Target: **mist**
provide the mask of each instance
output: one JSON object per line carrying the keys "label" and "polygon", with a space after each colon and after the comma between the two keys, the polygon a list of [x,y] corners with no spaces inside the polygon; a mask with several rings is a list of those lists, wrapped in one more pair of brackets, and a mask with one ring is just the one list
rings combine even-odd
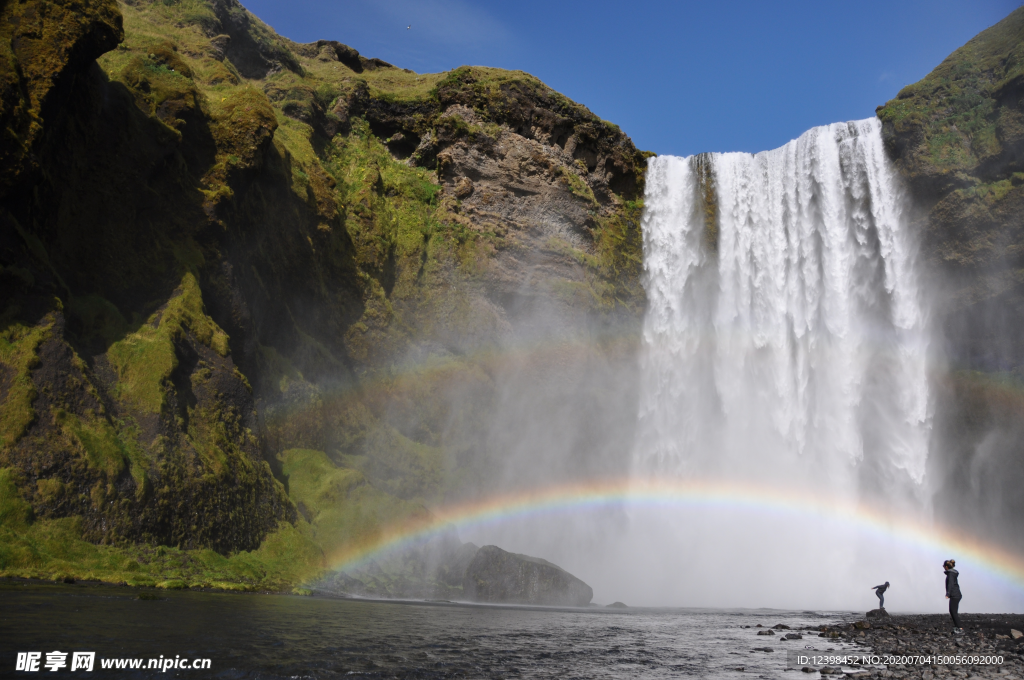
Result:
{"label": "mist", "polygon": [[[817,128],[771,153],[654,158],[649,167],[644,224],[646,315],[639,337],[627,324],[579,331],[559,309],[536,298],[518,308],[513,327],[530,329],[514,339],[495,379],[495,402],[484,437],[489,483],[462,492],[468,497],[587,481],[622,480],[736,485],[726,498],[648,502],[642,491],[595,504],[459,527],[461,539],[548,558],[594,586],[596,602],[624,601],[647,606],[752,607],[863,610],[878,606],[871,586],[890,581],[886,605],[893,611],[937,612],[944,610],[942,561],[955,555],[948,540],[979,538],[962,527],[1001,521],[1004,506],[997,481],[1015,437],[994,430],[978,447],[956,499],[948,489],[948,429],[935,423],[946,363],[935,311],[942,301],[930,298],[911,229],[909,197],[885,155],[877,119]],[[972,611],[1021,610],[1024,592],[987,564],[958,558]],[[742,495],[747,488],[790,499],[784,505]],[[1005,549],[996,531],[984,537]],[[941,509],[933,501],[944,489]]]}

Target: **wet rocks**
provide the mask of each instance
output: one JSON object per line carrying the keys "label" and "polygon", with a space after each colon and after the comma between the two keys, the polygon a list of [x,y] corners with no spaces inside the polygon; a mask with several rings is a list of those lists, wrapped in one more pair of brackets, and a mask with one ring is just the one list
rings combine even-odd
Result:
{"label": "wet rocks", "polygon": [[775,632],[771,629],[765,629],[767,630],[762,630],[757,632],[757,635],[770,636],[774,636]]}
{"label": "wet rocks", "polygon": [[866,618],[890,618],[888,612],[883,608],[879,608],[870,611],[866,613]]}
{"label": "wet rocks", "polygon": [[496,546],[485,546],[479,549],[467,568],[463,581],[463,593],[467,599],[479,602],[508,603],[559,606],[587,606],[593,597],[592,587],[555,565],[540,558],[506,552]]}
{"label": "wet rocks", "polygon": [[425,599],[435,601],[462,599],[462,582],[468,567],[480,548],[471,542],[462,543],[455,528],[449,526],[428,540],[368,561],[360,566],[337,572],[316,582],[316,591],[342,596],[352,596]]}
{"label": "wet rocks", "polygon": [[[1010,634],[1018,627],[1024,627],[1024,616],[1001,614],[961,614],[965,635],[953,635],[949,615],[892,615],[866,628],[859,628],[856,623],[839,626],[824,626],[819,629],[823,636],[861,646],[861,652],[868,652],[883,659],[888,655],[903,660],[926,659],[922,661],[882,666],[863,666],[857,669],[856,675],[873,678],[920,678],[924,680],[949,677],[1024,678],[1024,640],[1011,638]],[[954,662],[956,657],[992,661],[991,663],[959,664]],[[842,673],[842,669],[823,667],[819,671],[824,675]],[[949,663],[937,663],[944,657]]]}

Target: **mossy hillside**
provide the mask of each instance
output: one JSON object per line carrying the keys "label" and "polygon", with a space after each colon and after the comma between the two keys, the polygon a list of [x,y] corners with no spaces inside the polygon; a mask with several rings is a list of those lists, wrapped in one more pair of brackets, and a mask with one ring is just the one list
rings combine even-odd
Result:
{"label": "mossy hillside", "polygon": [[[259,459],[249,387],[227,358],[200,342],[191,331],[182,331],[172,350],[179,366],[169,380],[159,385],[165,407],[156,415],[129,399],[118,399],[116,370],[110,368],[110,384],[97,376],[66,342],[63,316],[55,311],[44,320],[53,335],[40,345],[31,378],[37,389],[32,424],[14,446],[0,450],[0,464],[20,470],[24,495],[40,518],[77,517],[82,538],[112,544],[143,540],[191,548],[210,547],[229,553],[235,546],[251,549],[283,518],[296,517],[279,483],[274,480],[266,462]],[[188,318],[188,307],[175,300],[165,309],[167,320]],[[219,333],[212,326],[204,336],[209,341]],[[202,328],[193,316],[190,326]]]}
{"label": "mossy hillside", "polygon": [[43,108],[59,106],[63,92],[59,91],[60,77],[68,67],[87,63],[115,46],[122,36],[122,20],[115,0],[83,0],[74,4],[50,3],[43,9],[36,3],[5,3],[0,10],[0,123],[2,127],[3,142],[0,146],[0,192],[5,193],[15,184],[20,173],[32,164],[31,151],[42,131]]}
{"label": "mossy hillside", "polygon": [[[136,485],[136,495],[145,494],[147,473],[154,461],[137,441],[138,432],[136,428],[121,422],[115,425],[101,417],[94,416],[84,417],[57,409],[53,414],[54,420],[70,446],[78,449],[86,459],[90,467],[105,474],[106,478],[112,480],[118,479],[127,466]],[[41,495],[53,497],[63,491],[64,483],[58,477],[38,480],[36,485],[49,485],[52,493]]]}
{"label": "mossy hillside", "polygon": [[1024,9],[1017,9],[1001,22],[983,32],[948,57],[924,79],[903,89],[896,98],[878,109],[886,142],[918,203],[922,253],[939,285],[940,313],[957,367],[1002,371],[1024,363],[1024,345],[1010,328],[1019,326],[1024,295],[1024,224],[1019,218],[1024,208]]}
{"label": "mossy hillside", "polygon": [[8,321],[8,325],[0,334],[0,449],[11,447],[20,439],[35,417],[33,405],[36,395],[36,387],[32,381],[30,371],[38,363],[37,348],[48,337],[52,322],[29,327],[21,323]]}
{"label": "mossy hillside", "polygon": [[1018,256],[1004,257],[1004,249],[1013,248],[1022,239],[1018,220],[1013,219],[1024,203],[1024,189],[1018,176],[1024,169],[1024,110],[1021,106],[1024,82],[1024,10],[1018,9],[950,55],[924,79],[903,89],[896,98],[877,110],[888,145],[930,218],[925,239],[926,253],[942,263],[955,275],[976,276],[998,264],[1019,267]]}
{"label": "mossy hillside", "polygon": [[1018,330],[1024,322],[1024,222],[1024,82],[1024,9],[1018,9],[950,55],[924,79],[903,89],[897,97],[878,109],[887,148],[905,178],[915,203],[914,219],[935,312],[944,336],[944,349],[953,369],[936,382],[936,444],[929,461],[929,475],[938,490],[933,502],[943,520],[974,535],[1024,546],[1018,525],[1004,520],[1021,512],[1013,504],[1020,483],[1018,454],[1024,435],[1019,426],[1021,409],[1019,374],[1024,362],[1024,343]]}
{"label": "mossy hillside", "polygon": [[400,357],[411,342],[446,342],[453,336],[472,337],[481,319],[474,317],[470,298],[483,287],[489,259],[508,244],[498,229],[470,223],[453,212],[452,201],[443,198],[434,174],[425,168],[411,167],[394,159],[385,142],[371,133],[369,123],[358,117],[352,120],[352,131],[346,138],[336,137],[334,150],[324,161],[327,171],[336,178],[347,231],[356,249],[356,261],[364,277],[363,315],[348,329],[345,338],[350,356],[366,366],[379,366]]}
{"label": "mossy hillside", "polygon": [[[294,511],[261,456],[248,382],[229,358],[227,334],[208,316],[200,283],[207,257],[216,257],[215,242],[200,235],[234,171],[244,172],[260,165],[274,125],[273,110],[250,106],[267,103],[261,92],[255,101],[237,79],[208,76],[214,60],[193,66],[195,35],[171,30],[172,35],[140,32],[110,53],[102,71],[92,68],[73,75],[78,88],[68,93],[75,116],[52,124],[37,146],[48,172],[27,200],[6,203],[20,222],[30,226],[23,236],[37,271],[33,281],[45,291],[48,269],[64,274],[56,293],[67,301],[68,332],[57,334],[61,349],[39,365],[41,386],[51,389],[38,407],[33,429],[6,459],[23,471],[27,497],[43,518],[79,517],[83,538],[117,544],[138,540],[221,550],[251,548]],[[81,389],[66,385],[56,400],[49,381],[71,369]],[[201,90],[204,78],[221,82],[223,95],[212,104]],[[28,299],[22,291],[7,298],[17,305]],[[20,314],[32,322],[30,307],[22,304]]]}
{"label": "mossy hillside", "polygon": [[9,468],[0,468],[0,576],[54,580],[69,578],[139,586],[174,588],[216,588],[228,590],[288,590],[295,584],[314,579],[321,574],[325,566],[323,553],[311,538],[309,526],[301,520],[294,526],[286,523],[268,536],[258,550],[238,552],[226,557],[212,550],[183,550],[173,547],[137,545],[107,546],[84,541],[80,518],[42,519],[33,517],[32,506],[20,496],[16,481],[17,473]]}
{"label": "mossy hillside", "polygon": [[[571,192],[585,202],[599,206],[586,177],[601,153],[607,155],[602,160],[612,174],[611,191],[621,191],[627,201],[642,194],[644,155],[621,143],[622,136],[616,127],[599,119],[583,107],[552,91],[535,78],[523,72],[475,67],[462,67],[447,74],[427,76],[384,69],[361,73],[351,80],[366,85],[365,101],[349,101],[340,96],[334,110],[343,109],[345,117],[360,113],[369,124],[370,132],[384,140],[392,152],[420,144],[411,157],[412,162],[433,169],[434,158],[438,161],[437,172],[443,173],[443,156],[437,154],[444,144],[459,139],[493,141],[494,129],[504,126],[530,136],[538,134],[546,141],[569,146],[580,168],[564,169],[561,176]],[[481,117],[482,126],[467,125],[457,117],[440,115],[451,105],[469,106]],[[313,74],[319,68],[341,68],[336,64],[321,63],[304,66]],[[621,214],[624,209],[613,205],[607,215]],[[607,296],[601,301],[616,306],[615,296]],[[459,222],[450,213],[444,221]],[[600,240],[601,223],[594,238]]]}
{"label": "mossy hillside", "polygon": [[[48,262],[51,276],[57,276],[64,287],[57,292],[67,301],[70,296],[85,299],[94,294],[111,301],[121,310],[140,307],[159,296],[166,296],[175,285],[176,253],[202,211],[203,194],[182,190],[203,162],[204,134],[197,93],[190,80],[145,57],[152,79],[129,78],[136,89],[109,82],[109,75],[86,63],[60,82],[75,83],[75,87],[64,93],[76,115],[62,124],[51,125],[34,150],[41,166],[46,166],[46,175],[26,174],[24,180],[35,182],[31,192],[4,202],[12,219],[24,226],[24,240],[38,239],[37,258]],[[171,91],[182,95],[182,107],[170,111]],[[47,3],[34,3],[39,16],[50,15]],[[191,133],[183,138],[179,129],[187,119]],[[161,225],[155,225],[151,215],[159,212]],[[139,173],[140,166],[153,169],[147,173]]]}
{"label": "mossy hillside", "polygon": [[280,453],[283,474],[288,480],[289,495],[311,523],[313,536],[326,554],[333,555],[342,550],[357,550],[360,546],[373,546],[389,527],[398,526],[410,520],[424,519],[429,515],[423,505],[402,499],[374,488],[359,470],[337,466],[322,451],[291,449]]}
{"label": "mossy hillside", "polygon": [[[515,248],[504,226],[467,219],[445,187],[436,155],[452,142],[487,145],[504,125],[572,150],[576,199],[594,212],[584,259],[592,284],[578,304],[596,311],[637,308],[639,271],[638,204],[627,205],[643,176],[636,152],[618,130],[523,73],[476,68],[426,76],[391,67],[336,44],[297,45],[279,38],[237,4],[187,1],[123,4],[125,39],[92,69],[80,70],[69,96],[75,116],[45,118],[37,154],[48,171],[36,195],[6,204],[25,228],[24,246],[4,252],[4,272],[20,271],[17,295],[55,291],[67,302],[66,354],[83,364],[80,381],[99,404],[88,413],[66,401],[50,404],[14,461],[22,490],[44,522],[80,518],[81,536],[121,546],[133,540],[231,552],[249,547],[289,513],[261,458],[279,466],[274,454],[297,444],[327,451],[331,462],[364,475],[367,508],[377,508],[372,494],[390,494],[410,504],[439,502],[485,472],[478,448],[494,387],[488,362],[454,357],[448,349],[454,338],[493,339],[501,324],[485,301],[492,264],[504,248]],[[455,101],[479,111],[481,124],[460,125],[441,115]],[[263,400],[267,429],[260,432],[251,407],[255,396]],[[58,450],[59,473],[40,474],[40,462]],[[365,382],[372,398],[362,405],[354,396]],[[403,362],[420,363],[430,370],[404,372]]]}
{"label": "mossy hillside", "polygon": [[438,360],[363,382],[358,388],[316,393],[315,398],[268,410],[267,425],[273,447],[316,447],[326,452],[334,465],[358,471],[379,491],[429,507],[457,496],[458,490],[482,483],[490,462],[481,447],[487,437],[487,412],[493,405],[495,385],[491,376],[497,357],[478,356],[470,360]]}
{"label": "mossy hillside", "polygon": [[[96,389],[87,376],[87,367],[63,341],[65,326],[63,313],[58,309],[45,314],[34,327],[34,332],[43,334],[33,353],[31,369],[25,378],[34,391],[29,424],[17,439],[0,449],[0,465],[14,465],[21,469],[27,498],[36,502],[39,514],[60,516],[87,507],[93,511],[93,522],[106,523],[105,516],[122,508],[108,506],[106,492],[123,476],[134,487],[143,488],[147,470],[151,463],[135,441],[132,428],[110,419]],[[6,410],[18,405],[17,394],[8,394],[2,405]],[[25,332],[22,324],[9,325],[7,331]],[[39,458],[35,453],[41,451],[47,452]]]}
{"label": "mossy hillside", "polygon": [[[406,501],[374,488],[358,470],[336,466],[322,451],[293,449],[281,453],[283,471],[288,480],[290,495],[315,528],[313,534],[326,555],[331,568],[345,567],[344,573],[324,574],[318,585],[380,596],[457,595],[461,590],[439,582],[424,552],[413,547],[376,555],[370,562],[359,565],[345,564],[346,559],[359,554],[361,548],[377,546],[391,532],[416,526],[428,526],[430,519],[429,512],[419,503]],[[457,538],[451,540],[458,546]]]}
{"label": "mossy hillside", "polygon": [[[581,139],[622,134],[616,128],[597,119],[585,109],[554,93],[534,78],[520,72],[505,72],[495,69],[461,69],[443,76],[423,76],[392,68],[377,68],[354,71],[342,62],[309,57],[310,47],[290,44],[300,68],[289,68],[268,76],[264,88],[278,112],[276,118],[284,134],[275,135],[290,157],[292,186],[298,194],[304,189],[319,213],[329,219],[317,226],[322,234],[332,232],[330,202],[324,199],[324,185],[330,186],[337,178],[330,172],[322,172],[332,144],[323,145],[324,126],[315,116],[302,114],[312,122],[307,128],[283,123],[296,114],[284,103],[304,101],[322,109],[330,101],[336,110],[346,93],[365,84],[369,100],[362,104],[372,137],[391,125],[410,125],[418,131],[436,130],[441,104],[465,100],[481,108],[489,118],[506,125],[525,122],[523,106],[528,97],[540,97],[561,113],[571,117],[567,134],[578,121]],[[179,71],[201,74],[218,49],[200,46],[203,23],[190,23],[184,7],[157,7],[141,2],[126,9],[128,36],[122,48],[100,61],[126,59],[122,52],[146,51],[147,58],[164,31],[164,23],[174,18],[177,27],[168,32],[179,46],[178,53],[190,52],[198,63],[186,63]],[[380,280],[381,258],[391,250],[389,235],[381,230],[381,220],[364,232],[361,224],[347,230],[355,236],[356,251],[370,261],[375,279]],[[363,293],[364,302],[369,302],[372,323],[390,316],[386,305],[378,304],[380,295]],[[197,86],[207,94],[207,101],[217,104],[228,87],[204,81],[196,75]],[[475,260],[482,249],[475,242],[466,247],[460,243],[458,251]],[[424,231],[422,218],[403,234],[414,235],[417,225]],[[405,104],[413,108],[413,115],[402,117]],[[356,136],[366,138],[366,128],[354,130]],[[357,355],[369,361],[375,357],[357,350]],[[615,296],[607,296],[601,301],[615,305]],[[309,152],[315,142],[320,158]],[[359,319],[358,323],[372,328],[374,324]],[[259,144],[242,144],[247,148],[258,148]],[[226,153],[225,159],[242,156]],[[344,112],[354,121],[353,111]],[[343,208],[351,205],[342,198]],[[642,168],[633,158],[633,167]],[[359,333],[350,336],[358,341]]]}
{"label": "mossy hillside", "polygon": [[901,90],[897,97],[879,109],[878,116],[891,127],[888,137],[903,158],[905,164],[913,163],[915,173],[952,175],[950,182],[969,182],[968,177],[958,177],[957,172],[969,175],[985,174],[1004,152],[1009,152],[1024,139],[1024,114],[1011,104],[1024,81],[1024,10],[1018,9],[1001,22],[980,34],[948,57],[924,79]]}
{"label": "mossy hillside", "polygon": [[138,331],[129,334],[109,347],[108,359],[119,375],[115,391],[119,399],[128,402],[140,410],[152,413],[161,413],[166,403],[167,383],[178,364],[174,345],[187,334],[225,358],[229,352],[227,335],[206,315],[199,286],[193,273],[185,272],[180,285],[166,305],[152,314]]}
{"label": "mossy hillside", "polygon": [[583,106],[570,100],[546,86],[542,81],[522,71],[508,71],[492,68],[463,66],[442,76],[428,96],[444,107],[459,104],[474,109],[484,122],[504,126],[530,137],[538,134],[562,148],[571,142],[570,151],[588,172],[595,169],[600,151],[609,152],[609,157],[602,160],[623,174],[612,181],[612,190],[627,199],[637,199],[642,193],[645,168],[644,155],[629,144],[623,144],[624,138],[617,126],[599,118]]}

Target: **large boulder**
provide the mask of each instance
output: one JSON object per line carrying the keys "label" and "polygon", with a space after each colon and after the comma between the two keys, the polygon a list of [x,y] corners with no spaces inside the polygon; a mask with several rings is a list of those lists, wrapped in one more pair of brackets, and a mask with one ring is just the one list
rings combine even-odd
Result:
{"label": "large boulder", "polygon": [[510,553],[492,545],[480,548],[468,566],[462,582],[464,596],[470,600],[480,602],[506,603],[558,606],[588,606],[593,596],[593,590],[589,585],[555,565],[542,559],[519,554]]}
{"label": "large boulder", "polygon": [[468,568],[479,551],[479,547],[470,542],[463,544],[447,556],[447,559],[437,568],[436,580],[447,585],[456,587],[461,586]]}

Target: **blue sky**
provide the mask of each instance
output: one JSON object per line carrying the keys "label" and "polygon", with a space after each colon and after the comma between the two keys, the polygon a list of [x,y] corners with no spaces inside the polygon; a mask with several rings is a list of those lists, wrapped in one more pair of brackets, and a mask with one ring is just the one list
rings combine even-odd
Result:
{"label": "blue sky", "polygon": [[866,0],[858,2],[713,1],[685,2],[519,0],[515,2],[476,2],[463,0],[242,0],[244,4],[281,34],[300,42],[334,38],[364,53],[421,73],[444,71],[466,64],[525,70],[608,120],[617,123],[641,149],[685,156],[702,151],[755,151],[778,147],[814,125],[868,117],[903,86],[920,79],[952,51],[1021,5],[1021,0]]}

